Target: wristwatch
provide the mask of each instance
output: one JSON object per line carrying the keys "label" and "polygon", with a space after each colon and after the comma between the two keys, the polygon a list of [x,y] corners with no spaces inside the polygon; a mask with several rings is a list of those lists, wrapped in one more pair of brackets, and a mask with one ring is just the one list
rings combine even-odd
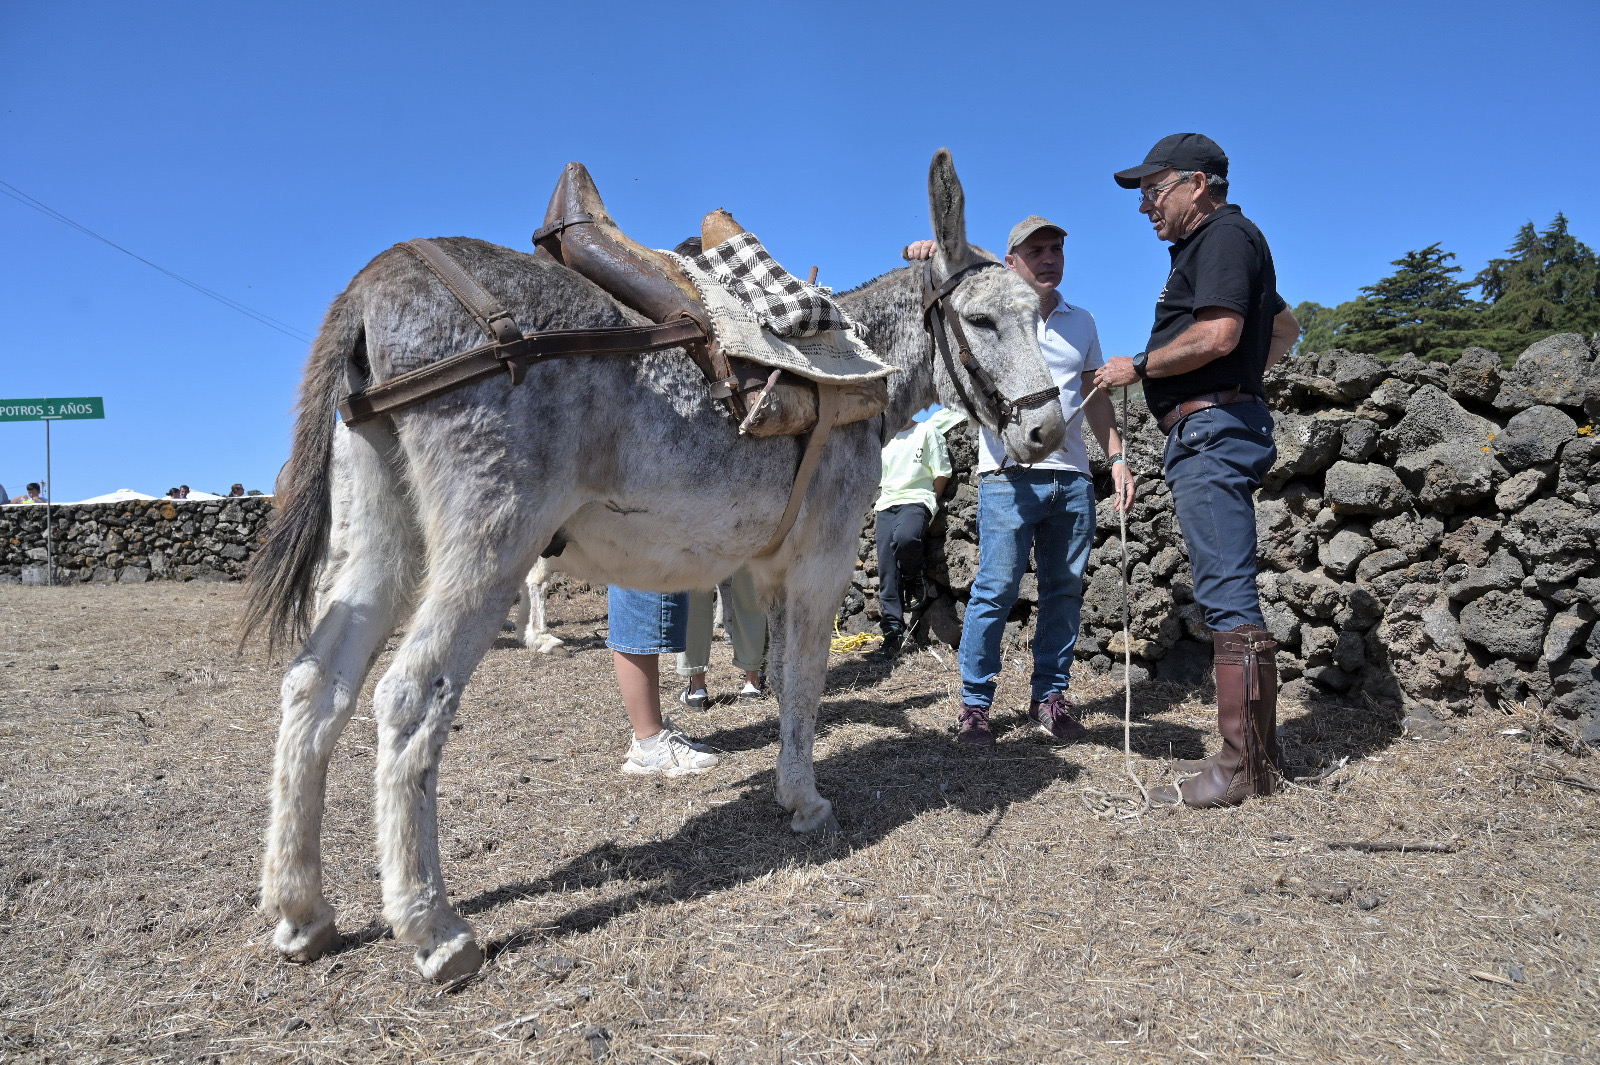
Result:
{"label": "wristwatch", "polygon": [[1145,350],[1141,352],[1132,357],[1132,366],[1137,376],[1142,380],[1148,379],[1148,354]]}

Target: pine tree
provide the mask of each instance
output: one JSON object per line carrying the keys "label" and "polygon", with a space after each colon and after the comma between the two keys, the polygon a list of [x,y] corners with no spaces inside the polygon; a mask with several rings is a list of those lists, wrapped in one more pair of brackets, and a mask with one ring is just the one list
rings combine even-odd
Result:
{"label": "pine tree", "polygon": [[1293,307],[1293,312],[1301,328],[1301,334],[1295,352],[1323,352],[1341,345],[1336,339],[1336,333],[1343,323],[1341,307],[1329,307],[1310,301],[1305,301]]}
{"label": "pine tree", "polygon": [[1337,333],[1337,346],[1393,360],[1408,351],[1423,359],[1451,357],[1480,340],[1478,333],[1482,325],[1482,306],[1466,296],[1473,284],[1455,280],[1462,268],[1448,263],[1456,257],[1436,243],[1420,250],[1409,252],[1391,264],[1400,268],[1393,274],[1361,290],[1362,296],[1337,308],[1344,320]]}
{"label": "pine tree", "polygon": [[1600,331],[1600,261],[1593,250],[1570,234],[1564,214],[1559,213],[1542,234],[1530,223],[1523,224],[1505,258],[1493,259],[1474,279],[1488,305],[1485,325],[1493,343],[1479,342],[1508,354],[1521,351],[1528,345],[1552,333],[1573,332],[1591,336]]}

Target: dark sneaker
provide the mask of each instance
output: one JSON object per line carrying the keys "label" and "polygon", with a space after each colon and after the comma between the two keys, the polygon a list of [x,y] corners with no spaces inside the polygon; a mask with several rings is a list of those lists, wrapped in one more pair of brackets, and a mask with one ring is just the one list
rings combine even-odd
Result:
{"label": "dark sneaker", "polygon": [[958,740],[963,743],[978,745],[993,745],[995,741],[989,722],[989,708],[964,703],[960,710],[958,720]]}
{"label": "dark sneaker", "polygon": [[909,577],[902,574],[902,607],[907,612],[920,611],[926,603],[926,586],[923,576]]}
{"label": "dark sneaker", "polygon": [[1066,742],[1076,742],[1088,737],[1088,731],[1080,721],[1075,706],[1059,692],[1050,692],[1045,699],[1031,705],[1028,718],[1035,723],[1040,730],[1056,739]]}
{"label": "dark sneaker", "polygon": [[868,654],[867,659],[872,662],[891,662],[898,658],[901,652],[904,640],[904,629],[887,629],[883,631],[880,646]]}

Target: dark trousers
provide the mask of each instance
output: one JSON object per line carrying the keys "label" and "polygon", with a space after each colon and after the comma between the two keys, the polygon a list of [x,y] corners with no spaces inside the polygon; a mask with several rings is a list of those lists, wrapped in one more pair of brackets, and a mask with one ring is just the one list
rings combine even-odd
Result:
{"label": "dark trousers", "polygon": [[1169,435],[1164,458],[1165,479],[1169,485],[1192,568],[1195,600],[1204,608],[1209,628],[1224,633],[1245,625],[1264,626],[1257,590],[1256,526],[1253,494],[1276,459],[1271,413],[1260,400],[1201,410],[1183,419]]}
{"label": "dark trousers", "polygon": [[923,572],[924,548],[923,538],[931,516],[927,508],[921,504],[911,503],[892,506],[877,513],[875,532],[878,558],[879,600],[885,627],[903,627],[902,579],[919,579]]}

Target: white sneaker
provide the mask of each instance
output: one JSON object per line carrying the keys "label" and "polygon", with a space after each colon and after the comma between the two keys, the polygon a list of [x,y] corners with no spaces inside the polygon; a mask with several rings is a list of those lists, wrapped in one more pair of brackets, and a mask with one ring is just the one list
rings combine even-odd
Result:
{"label": "white sneaker", "polygon": [[678,701],[683,705],[691,709],[704,709],[709,703],[709,694],[706,688],[691,689],[686,683],[685,687],[678,695]]}
{"label": "white sneaker", "polygon": [[692,739],[685,732],[670,715],[664,715],[662,719],[664,732],[669,731],[675,733],[695,751],[707,754],[715,754],[715,749],[707,745]]}
{"label": "white sneaker", "polygon": [[746,680],[739,694],[740,699],[750,700],[759,699],[765,695],[762,688]]}
{"label": "white sneaker", "polygon": [[666,724],[660,733],[646,740],[634,739],[627,758],[621,767],[621,772],[630,775],[662,774],[669,777],[673,777],[704,772],[716,766],[720,760],[716,754],[698,748],[675,726]]}

